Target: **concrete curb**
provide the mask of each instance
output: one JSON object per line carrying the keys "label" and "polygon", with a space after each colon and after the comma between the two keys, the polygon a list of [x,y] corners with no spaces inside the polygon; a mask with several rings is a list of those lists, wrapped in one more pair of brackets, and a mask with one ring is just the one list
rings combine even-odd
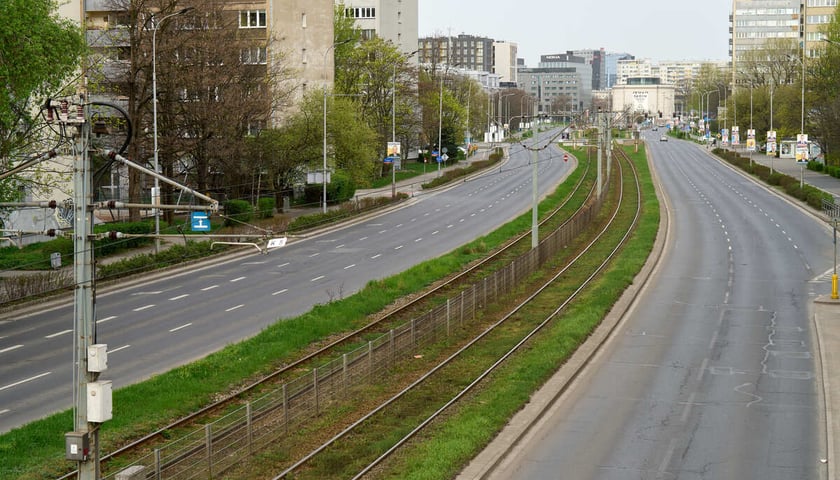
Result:
{"label": "concrete curb", "polygon": [[[607,315],[589,338],[575,352],[572,356],[530,399],[529,403],[515,415],[496,437],[457,476],[457,480],[473,480],[487,478],[488,473],[512,458],[519,448],[533,432],[540,419],[551,415],[559,406],[559,400],[598,355],[604,345],[616,335],[628,313],[634,309],[640,295],[645,289],[650,279],[658,272],[670,235],[670,219],[666,208],[667,200],[662,194],[663,189],[658,188],[656,194],[660,201],[660,219],[659,230],[651,253],[640,271]],[[655,184],[660,184],[659,179],[652,167],[650,153],[648,153],[648,164]]]}

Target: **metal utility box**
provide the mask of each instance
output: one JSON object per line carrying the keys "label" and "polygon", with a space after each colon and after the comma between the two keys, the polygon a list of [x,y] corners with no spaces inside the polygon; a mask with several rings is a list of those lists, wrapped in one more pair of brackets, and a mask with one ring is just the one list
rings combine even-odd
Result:
{"label": "metal utility box", "polygon": [[87,384],[87,419],[89,422],[102,423],[112,418],[112,380],[91,382]]}
{"label": "metal utility box", "polygon": [[61,254],[60,252],[55,252],[50,254],[51,268],[56,269],[60,269],[62,265]]}
{"label": "metal utility box", "polygon": [[107,344],[95,344],[88,346],[88,363],[87,370],[90,372],[104,372],[107,368]]}
{"label": "metal utility box", "polygon": [[89,453],[89,434],[86,432],[69,432],[65,434],[66,452],[66,460],[86,461]]}

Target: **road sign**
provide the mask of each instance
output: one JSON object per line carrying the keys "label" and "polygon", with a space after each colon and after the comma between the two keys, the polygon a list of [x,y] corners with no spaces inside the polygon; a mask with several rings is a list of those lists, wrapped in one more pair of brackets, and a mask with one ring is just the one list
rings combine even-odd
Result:
{"label": "road sign", "polygon": [[191,227],[192,231],[210,231],[210,227],[211,228],[208,214],[204,212],[192,212],[191,217]]}
{"label": "road sign", "polygon": [[268,243],[267,244],[267,249],[271,249],[280,248],[285,246],[287,242],[287,238],[285,237],[281,237],[283,238],[275,238],[269,239]]}

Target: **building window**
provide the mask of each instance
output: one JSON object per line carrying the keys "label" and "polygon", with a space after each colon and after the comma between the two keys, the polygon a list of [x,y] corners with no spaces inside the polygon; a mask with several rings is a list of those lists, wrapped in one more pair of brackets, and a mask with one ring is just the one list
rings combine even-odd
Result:
{"label": "building window", "polygon": [[241,50],[240,56],[242,64],[257,65],[263,65],[267,63],[267,51],[265,47],[249,47]]}
{"label": "building window", "polygon": [[808,7],[836,7],[838,4],[838,0],[808,0]]}
{"label": "building window", "polygon": [[244,10],[239,12],[239,28],[265,28],[267,24],[266,10]]}
{"label": "building window", "polygon": [[827,24],[832,23],[833,15],[815,15],[807,17],[807,24]]}
{"label": "building window", "polygon": [[247,127],[248,135],[254,137],[258,136],[260,132],[266,128],[266,120],[252,120],[248,122]]}
{"label": "building window", "polygon": [[375,11],[375,7],[356,7],[352,8],[345,8],[345,16],[350,18],[363,19],[376,19]]}

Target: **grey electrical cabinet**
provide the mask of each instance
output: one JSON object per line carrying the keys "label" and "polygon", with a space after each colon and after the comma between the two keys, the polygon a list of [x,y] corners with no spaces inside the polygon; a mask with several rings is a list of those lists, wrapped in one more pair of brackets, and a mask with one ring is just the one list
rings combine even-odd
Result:
{"label": "grey electrical cabinet", "polygon": [[86,461],[89,453],[89,432],[69,432],[65,434],[66,448],[66,460]]}

